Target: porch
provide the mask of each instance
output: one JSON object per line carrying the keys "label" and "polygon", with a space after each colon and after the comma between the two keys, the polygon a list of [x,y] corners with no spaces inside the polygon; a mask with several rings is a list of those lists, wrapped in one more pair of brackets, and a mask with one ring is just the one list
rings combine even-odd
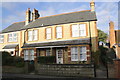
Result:
{"label": "porch", "polygon": [[[40,43],[28,44],[24,44],[22,48],[23,48],[24,52],[23,51],[24,57],[25,58],[29,55],[33,57],[29,60],[33,60],[38,61],[40,62],[39,57],[46,57],[55,56],[55,61],[52,63],[56,64],[54,63],[59,64],[82,64],[80,63],[90,64],[91,58],[90,59],[91,55],[90,52],[89,39],[79,39],[75,40],[61,41],[52,42]],[[25,50],[30,50],[28,51],[27,51]],[[29,59],[24,59],[27,60]],[[31,50],[33,51],[29,51]]]}

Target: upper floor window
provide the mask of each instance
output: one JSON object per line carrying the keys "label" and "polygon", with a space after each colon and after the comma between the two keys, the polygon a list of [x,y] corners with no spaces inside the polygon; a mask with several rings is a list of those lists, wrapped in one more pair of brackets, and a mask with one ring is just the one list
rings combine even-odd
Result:
{"label": "upper floor window", "polygon": [[28,41],[31,41],[39,39],[38,38],[38,30],[31,30],[29,31],[28,32]]}
{"label": "upper floor window", "polygon": [[4,41],[4,35],[0,35],[0,43],[3,43]]}
{"label": "upper floor window", "polygon": [[16,33],[11,33],[9,34],[8,35],[8,42],[17,42],[18,38],[18,34]]}
{"label": "upper floor window", "polygon": [[86,36],[86,25],[84,24],[75,24],[73,25],[72,26],[72,37],[75,37]]}
{"label": "upper floor window", "polygon": [[46,39],[51,39],[51,28],[46,28]]}
{"label": "upper floor window", "polygon": [[62,38],[62,26],[58,26],[57,28],[56,26],[56,38]]}

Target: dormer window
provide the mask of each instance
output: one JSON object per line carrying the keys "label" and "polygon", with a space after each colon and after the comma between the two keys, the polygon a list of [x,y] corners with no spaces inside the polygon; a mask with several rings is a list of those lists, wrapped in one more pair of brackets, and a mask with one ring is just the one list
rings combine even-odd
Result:
{"label": "dormer window", "polygon": [[18,34],[16,33],[11,33],[9,34],[8,35],[8,42],[17,42],[18,40]]}
{"label": "dormer window", "polygon": [[4,43],[4,35],[0,35],[0,43]]}
{"label": "dormer window", "polygon": [[28,31],[28,41],[33,41],[38,40],[38,30],[32,30]]}

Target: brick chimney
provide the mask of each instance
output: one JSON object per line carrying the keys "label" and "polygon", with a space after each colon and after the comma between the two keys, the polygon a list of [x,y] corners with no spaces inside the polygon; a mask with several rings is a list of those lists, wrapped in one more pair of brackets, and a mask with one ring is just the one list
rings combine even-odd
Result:
{"label": "brick chimney", "polygon": [[26,18],[25,25],[28,25],[30,22],[31,16],[31,12],[29,7],[26,12]]}
{"label": "brick chimney", "polygon": [[32,14],[32,21],[35,21],[38,17],[39,19],[40,14],[39,16],[38,9],[37,11],[34,7]]}
{"label": "brick chimney", "polygon": [[115,43],[115,33],[114,26],[114,22],[110,21],[109,26],[109,36],[110,44],[110,48],[112,48]]}
{"label": "brick chimney", "polygon": [[92,0],[90,3],[91,11],[95,11],[95,4],[94,0]]}

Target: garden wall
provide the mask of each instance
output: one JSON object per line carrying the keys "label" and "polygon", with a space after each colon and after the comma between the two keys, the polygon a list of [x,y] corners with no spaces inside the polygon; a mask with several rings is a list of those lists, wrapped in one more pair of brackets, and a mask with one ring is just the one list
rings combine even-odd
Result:
{"label": "garden wall", "polygon": [[45,65],[41,64],[37,64],[36,70],[38,73],[38,74],[42,75],[57,76],[69,76],[73,77],[71,76],[82,77],[94,77],[94,66],[89,64],[45,64],[47,65],[43,64]]}

